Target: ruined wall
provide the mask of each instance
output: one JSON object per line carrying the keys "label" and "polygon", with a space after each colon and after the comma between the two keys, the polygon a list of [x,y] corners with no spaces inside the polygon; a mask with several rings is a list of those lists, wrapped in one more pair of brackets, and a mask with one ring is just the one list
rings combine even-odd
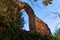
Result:
{"label": "ruined wall", "polygon": [[29,28],[31,32],[38,32],[42,34],[43,35],[50,35],[51,34],[50,30],[47,25],[47,24],[42,21],[42,20],[35,16],[33,9],[30,7],[31,6],[26,3],[22,2],[17,2],[17,3],[21,8],[25,9],[26,13],[27,11],[29,22]]}
{"label": "ruined wall", "polygon": [[50,30],[47,25],[47,24],[42,21],[42,20],[35,16],[35,23],[36,29],[35,30],[43,35],[47,35],[51,34]]}

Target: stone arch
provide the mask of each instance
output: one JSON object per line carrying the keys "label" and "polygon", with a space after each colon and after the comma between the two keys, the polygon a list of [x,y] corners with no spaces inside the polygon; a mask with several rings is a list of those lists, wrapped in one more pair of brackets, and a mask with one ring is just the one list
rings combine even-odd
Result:
{"label": "stone arch", "polygon": [[43,35],[50,35],[51,33],[51,32],[46,23],[45,23],[35,15],[33,10],[27,3],[23,2],[16,2],[20,7],[21,8],[25,10],[27,12],[29,20],[29,28],[31,32],[37,32]]}

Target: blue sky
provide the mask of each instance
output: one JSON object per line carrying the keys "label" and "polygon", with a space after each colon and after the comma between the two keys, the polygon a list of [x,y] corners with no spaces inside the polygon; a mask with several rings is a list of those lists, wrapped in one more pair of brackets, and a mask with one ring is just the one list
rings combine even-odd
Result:
{"label": "blue sky", "polygon": [[[45,6],[42,4],[42,0],[38,0],[37,2],[32,2],[34,3],[33,5],[30,1],[26,0],[21,0],[24,2],[29,3],[29,4],[33,9],[35,13],[35,15],[45,22],[49,27],[52,33],[54,33],[55,29],[60,28],[60,24],[59,25],[58,23],[60,23],[60,20],[59,22],[60,18],[58,15],[51,13],[52,12],[56,12],[60,13],[59,9],[60,11],[60,0],[53,0],[51,5]],[[23,15],[26,22],[23,29],[28,30],[29,30],[28,21],[28,16],[25,11],[24,13],[23,11]],[[36,3],[38,3],[39,6],[38,7]],[[56,24],[57,25],[58,24],[58,25],[56,28]],[[34,6],[34,4],[35,4],[35,5]],[[48,15],[50,16],[47,16]],[[57,17],[56,18],[56,16],[57,16]]]}

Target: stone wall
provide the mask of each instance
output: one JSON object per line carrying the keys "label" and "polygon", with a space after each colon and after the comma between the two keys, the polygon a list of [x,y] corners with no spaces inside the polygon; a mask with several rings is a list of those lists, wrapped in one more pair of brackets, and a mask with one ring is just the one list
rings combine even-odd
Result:
{"label": "stone wall", "polygon": [[45,24],[42,20],[35,16],[33,9],[30,7],[31,6],[24,2],[17,2],[17,4],[27,12],[29,21],[29,28],[31,32],[37,32],[42,34],[43,35],[50,35],[51,33],[51,32],[46,23]]}
{"label": "stone wall", "polygon": [[42,21],[42,20],[35,16],[35,25],[36,29],[35,30],[43,35],[47,35],[51,34],[50,30],[47,25],[47,24]]}

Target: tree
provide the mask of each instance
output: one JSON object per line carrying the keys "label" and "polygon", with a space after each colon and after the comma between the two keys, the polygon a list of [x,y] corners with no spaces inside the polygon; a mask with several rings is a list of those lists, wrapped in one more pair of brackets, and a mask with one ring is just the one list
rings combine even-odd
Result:
{"label": "tree", "polygon": [[[52,1],[54,0],[42,0],[42,3],[46,6],[48,6],[48,4],[52,4]],[[39,0],[33,0],[35,2]],[[32,0],[28,0],[31,1],[32,3]]]}
{"label": "tree", "polygon": [[56,40],[60,40],[60,28],[58,29],[57,29],[55,33],[54,32],[54,36],[56,37]]}
{"label": "tree", "polygon": [[24,25],[24,18],[22,17],[22,13],[21,12],[16,10],[16,7],[19,6],[14,3],[16,0],[0,0],[0,40],[15,40],[13,39],[18,37],[14,37],[17,35],[19,29],[20,31],[21,29]]}

